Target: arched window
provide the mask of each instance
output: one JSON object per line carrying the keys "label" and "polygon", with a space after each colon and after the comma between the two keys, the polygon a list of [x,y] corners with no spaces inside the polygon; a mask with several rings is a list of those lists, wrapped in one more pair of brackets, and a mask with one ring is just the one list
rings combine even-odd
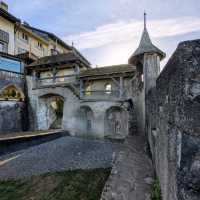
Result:
{"label": "arched window", "polygon": [[111,94],[112,89],[112,85],[109,83],[105,85],[105,88],[106,94]]}
{"label": "arched window", "polygon": [[10,85],[6,87],[2,90],[2,91],[0,95],[0,98],[4,100],[11,100],[24,101],[25,97],[22,91],[19,89],[14,85]]}

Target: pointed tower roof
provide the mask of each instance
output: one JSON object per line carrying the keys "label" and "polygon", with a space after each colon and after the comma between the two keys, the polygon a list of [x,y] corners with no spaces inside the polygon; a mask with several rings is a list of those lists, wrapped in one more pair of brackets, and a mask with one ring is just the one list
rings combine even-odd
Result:
{"label": "pointed tower roof", "polygon": [[158,48],[156,46],[155,47],[151,41],[149,34],[146,27],[146,13],[144,13],[144,29],[143,31],[141,40],[139,46],[129,59],[129,63],[130,63],[134,64],[137,59],[137,57],[143,55],[145,53],[156,53],[160,56],[161,60],[166,56],[166,54]]}

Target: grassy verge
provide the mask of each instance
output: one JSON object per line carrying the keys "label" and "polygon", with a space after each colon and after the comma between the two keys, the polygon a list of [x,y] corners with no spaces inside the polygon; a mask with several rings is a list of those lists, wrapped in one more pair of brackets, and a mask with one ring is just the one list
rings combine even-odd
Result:
{"label": "grassy verge", "polygon": [[151,200],[162,200],[161,190],[159,180],[156,178],[154,181],[152,188],[151,195]]}
{"label": "grassy verge", "polygon": [[0,199],[3,200],[99,200],[105,183],[110,173],[110,169],[97,169],[93,170],[82,170],[68,171],[62,172],[48,173],[44,175],[39,176],[35,176],[31,178],[26,180],[10,181],[0,181]]}

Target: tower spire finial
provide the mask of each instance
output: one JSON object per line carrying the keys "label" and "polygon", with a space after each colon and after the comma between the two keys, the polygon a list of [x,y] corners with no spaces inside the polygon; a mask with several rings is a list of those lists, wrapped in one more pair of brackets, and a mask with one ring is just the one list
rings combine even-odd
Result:
{"label": "tower spire finial", "polygon": [[144,13],[144,29],[146,29],[146,15],[147,15],[145,10]]}

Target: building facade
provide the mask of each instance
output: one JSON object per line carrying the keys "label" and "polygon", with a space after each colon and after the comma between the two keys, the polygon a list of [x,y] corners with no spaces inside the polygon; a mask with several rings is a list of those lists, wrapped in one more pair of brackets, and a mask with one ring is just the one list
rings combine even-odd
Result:
{"label": "building facade", "polygon": [[66,53],[72,50],[72,47],[68,45],[55,35],[51,33],[35,28],[31,26],[25,22],[22,23],[20,19],[17,18],[8,12],[8,7],[5,3],[1,1],[0,4],[0,52],[11,55],[14,55],[19,58],[22,59],[25,64],[29,64],[34,61],[41,57],[53,55]]}

